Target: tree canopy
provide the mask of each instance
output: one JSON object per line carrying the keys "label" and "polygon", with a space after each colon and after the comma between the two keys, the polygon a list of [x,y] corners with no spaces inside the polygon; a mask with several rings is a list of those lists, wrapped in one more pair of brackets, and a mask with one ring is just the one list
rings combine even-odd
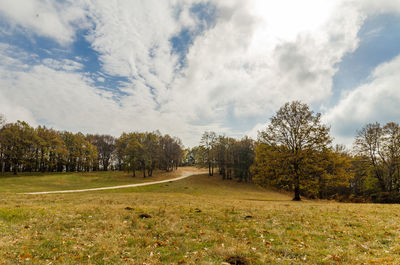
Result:
{"label": "tree canopy", "polygon": [[[293,187],[294,193],[294,200],[300,200],[300,191],[301,185],[305,185],[305,181],[310,177],[310,170],[315,163],[320,153],[325,151],[331,142],[331,138],[329,134],[329,128],[321,123],[320,118],[320,114],[315,114],[309,108],[309,106],[298,101],[293,101],[282,106],[272,118],[270,123],[265,131],[260,132],[258,141],[266,146],[264,151],[268,153],[266,156],[275,163],[279,163],[273,166],[279,168],[272,176],[278,178],[291,179],[290,183]],[[261,147],[257,149],[260,151]]]}
{"label": "tree canopy", "polygon": [[[118,138],[108,135],[74,133],[66,131],[61,132],[41,126],[34,128],[25,122],[18,121],[14,123],[8,123],[0,127],[0,172],[32,172],[72,172],[106,170],[112,169],[127,170],[132,170],[134,176],[136,170],[141,170],[145,178],[147,173],[150,177],[154,169],[158,168],[169,171],[175,169],[181,163],[183,154],[183,147],[181,142],[178,138],[167,135],[162,136],[159,132],[131,133],[124,133]],[[2,115],[0,122],[5,119]]]}

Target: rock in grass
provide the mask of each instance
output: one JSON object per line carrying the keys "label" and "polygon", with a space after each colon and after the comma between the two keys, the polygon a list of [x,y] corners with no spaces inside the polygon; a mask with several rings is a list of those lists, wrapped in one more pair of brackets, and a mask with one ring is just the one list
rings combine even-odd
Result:
{"label": "rock in grass", "polygon": [[251,219],[254,217],[250,215],[248,215],[243,218],[246,220]]}
{"label": "rock in grass", "polygon": [[152,216],[148,214],[144,213],[142,214],[141,215],[140,213],[139,218],[145,219],[150,218],[152,218]]}
{"label": "rock in grass", "polygon": [[133,210],[133,208],[128,206],[129,207],[125,207],[125,210]]}
{"label": "rock in grass", "polygon": [[194,212],[198,213],[202,212],[199,208],[195,208],[194,211]]}

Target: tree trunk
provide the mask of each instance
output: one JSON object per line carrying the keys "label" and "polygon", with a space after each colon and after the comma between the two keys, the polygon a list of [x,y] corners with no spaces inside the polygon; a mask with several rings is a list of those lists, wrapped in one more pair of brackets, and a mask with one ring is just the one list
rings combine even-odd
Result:
{"label": "tree trunk", "polygon": [[299,185],[300,183],[300,179],[298,175],[295,178],[295,186],[294,191],[295,195],[294,196],[293,201],[301,201],[300,194],[300,189]]}
{"label": "tree trunk", "polygon": [[39,159],[38,148],[36,148],[35,153],[35,170],[38,171],[39,171]]}
{"label": "tree trunk", "polygon": [[319,195],[319,199],[323,199],[323,193],[325,189],[324,187],[325,185],[324,186],[324,181],[322,175],[320,175],[319,178],[319,189],[318,193]]}
{"label": "tree trunk", "polygon": [[4,173],[5,169],[5,166],[3,154],[0,152],[0,169],[1,167],[0,172],[3,173]]}

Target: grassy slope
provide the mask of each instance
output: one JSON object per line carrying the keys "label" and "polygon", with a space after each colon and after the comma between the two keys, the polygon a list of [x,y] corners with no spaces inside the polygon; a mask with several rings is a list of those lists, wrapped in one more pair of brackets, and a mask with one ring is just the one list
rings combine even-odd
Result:
{"label": "grassy slope", "polygon": [[[93,188],[130,184],[161,180],[176,177],[180,175],[180,170],[172,172],[155,171],[152,177],[142,178],[142,172],[136,172],[136,176],[134,179],[130,173],[120,171],[94,172],[70,173],[21,173],[16,176],[11,173],[7,173],[6,175],[0,175],[0,193],[8,192],[11,193],[25,192],[44,191]],[[190,170],[196,171],[195,167]]]}
{"label": "grassy slope", "polygon": [[[220,264],[229,256],[242,255],[253,264],[363,264],[400,264],[400,258],[400,225],[398,221],[399,205],[345,204],[325,202],[293,202],[284,194],[266,191],[249,184],[240,184],[202,175],[171,183],[110,191],[54,195],[26,195],[0,194],[0,262],[12,264],[19,262],[38,264],[59,263],[64,264],[178,264]],[[138,218],[143,212],[153,216],[148,219]]]}

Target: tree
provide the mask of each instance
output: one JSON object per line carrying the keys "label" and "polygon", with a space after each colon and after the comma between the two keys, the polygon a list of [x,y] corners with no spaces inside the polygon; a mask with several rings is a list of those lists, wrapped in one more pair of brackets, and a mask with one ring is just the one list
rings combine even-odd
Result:
{"label": "tree", "polygon": [[117,140],[109,135],[93,135],[89,134],[85,136],[81,133],[73,133],[66,131],[61,132],[41,126],[32,129],[26,122],[20,121],[3,125],[3,117],[0,113],[0,172],[14,172],[16,175],[18,171],[43,172],[64,171],[71,172],[107,170],[116,164],[119,170],[132,170],[134,177],[136,170],[142,170],[144,178],[147,174],[151,176],[155,168],[163,169],[169,171],[176,169],[181,163],[184,154],[181,139],[167,135],[162,136],[159,132],[145,132],[123,133]]}
{"label": "tree", "polygon": [[197,159],[196,161],[198,150],[199,147],[194,147],[192,148],[188,148],[184,150],[185,164],[187,166],[195,166],[197,163]]}
{"label": "tree", "polygon": [[65,144],[67,152],[67,156],[65,165],[67,172],[84,171],[89,171],[97,162],[97,148],[88,141],[82,133],[75,134],[68,132],[62,132],[62,138]]}
{"label": "tree", "polygon": [[[4,146],[2,144],[1,138],[0,140],[0,171],[2,174],[5,170],[5,163]],[[0,114],[0,136],[1,134],[2,129],[5,124],[5,118],[3,114]]]}
{"label": "tree", "polygon": [[347,196],[351,193],[350,184],[354,175],[351,169],[352,158],[343,146],[337,146],[334,148],[329,148],[325,149],[321,152],[316,152],[313,164],[309,168],[309,172],[313,175],[314,181],[317,183],[307,192],[312,191],[310,198],[311,197],[317,197],[321,199],[328,199],[340,196]]}
{"label": "tree", "polygon": [[138,169],[139,160],[140,156],[140,150],[142,147],[138,134],[139,133],[123,133],[117,141],[117,152],[122,162],[124,168],[128,170],[132,169],[132,177],[136,177],[136,169]]}
{"label": "tree", "polygon": [[88,135],[86,136],[87,140],[97,148],[98,156],[96,165],[94,168],[94,170],[100,169],[100,167],[103,171],[107,171],[111,162],[112,156],[115,149],[116,140],[113,136],[109,135],[101,135],[95,134],[97,135]]}
{"label": "tree", "polygon": [[[307,169],[313,163],[313,159],[318,151],[324,151],[332,141],[329,135],[329,128],[321,123],[320,119],[321,115],[317,114],[310,110],[308,105],[298,101],[294,101],[283,105],[271,119],[270,124],[265,131],[260,132],[259,137],[259,141],[266,149],[266,158],[276,163],[276,171],[269,176],[274,177],[283,177],[290,180],[290,184],[294,190],[294,196],[293,200],[301,200],[300,195],[303,180],[305,180],[309,177]],[[268,169],[265,173],[269,174],[271,173]]]}
{"label": "tree", "polygon": [[52,129],[47,129],[46,127],[38,126],[35,130],[37,137],[36,147],[35,154],[35,167],[37,171],[45,172],[46,171],[62,171],[65,159],[67,152],[65,144],[59,132]]}
{"label": "tree", "polygon": [[200,143],[200,145],[202,149],[203,160],[207,162],[209,170],[209,176],[213,176],[214,171],[215,157],[215,146],[217,137],[216,136],[215,132],[207,132],[207,131],[203,133]]}
{"label": "tree", "polygon": [[5,166],[8,172],[11,168],[15,175],[18,171],[27,169],[30,170],[32,169],[34,144],[36,140],[36,135],[33,128],[29,126],[26,122],[17,121],[16,123],[11,123],[7,124],[1,129],[0,134],[0,144],[2,147],[4,157],[7,162]]}
{"label": "tree", "polygon": [[174,167],[177,168],[182,161],[183,155],[183,147],[180,139],[178,138],[172,137],[167,134],[167,135],[162,136],[160,139],[160,150],[161,148],[160,157],[160,167],[167,171],[170,171],[174,169]]}
{"label": "tree", "polygon": [[246,136],[239,141],[236,142],[234,153],[235,159],[234,158],[235,177],[238,178],[239,182],[243,181],[247,182],[250,181],[251,177],[250,168],[254,161],[254,141]]}
{"label": "tree", "polygon": [[216,140],[215,149],[214,154],[215,152],[215,157],[219,171],[219,175],[221,175],[223,180],[227,179],[228,166],[228,162],[229,142],[229,138],[225,136],[219,135]]}
{"label": "tree", "polygon": [[0,113],[0,129],[5,125],[6,121],[5,116],[4,115]]}
{"label": "tree", "polygon": [[146,177],[146,169],[149,176],[152,176],[153,169],[157,167],[164,170],[169,171],[173,170],[179,166],[182,160],[183,154],[183,148],[180,139],[172,137],[168,135],[161,136],[160,132],[147,133],[140,133],[137,132],[133,133],[123,133],[116,143],[116,154],[121,168],[129,169],[133,169],[133,176],[135,176],[135,170],[140,169],[143,173],[143,177]]}
{"label": "tree", "polygon": [[382,192],[400,192],[400,126],[396,123],[390,122],[383,126],[383,128],[378,122],[365,125],[362,129],[358,131],[354,144],[354,149],[359,156],[368,158],[369,164],[372,166],[374,175],[379,184],[380,190]]}
{"label": "tree", "polygon": [[145,138],[143,142],[145,154],[144,155],[145,165],[144,165],[146,170],[147,168],[148,176],[151,177],[153,172],[153,171],[157,165],[161,151],[159,141],[160,143],[160,135],[157,131],[152,133],[147,133],[145,134]]}

